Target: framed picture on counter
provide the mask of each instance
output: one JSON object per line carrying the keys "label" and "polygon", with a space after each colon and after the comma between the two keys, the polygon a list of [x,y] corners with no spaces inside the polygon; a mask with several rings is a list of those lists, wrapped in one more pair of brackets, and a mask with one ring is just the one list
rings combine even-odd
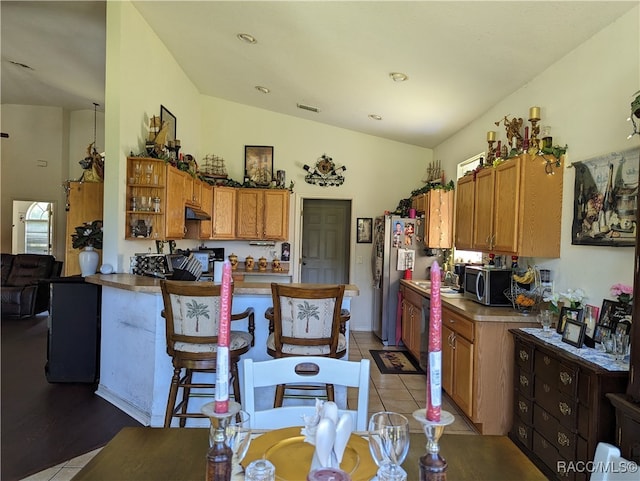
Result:
{"label": "framed picture on counter", "polygon": [[562,337],[562,341],[574,346],[578,348],[582,347],[582,343],[583,344],[586,326],[583,322],[574,320],[566,317],[564,331]]}
{"label": "framed picture on counter", "polygon": [[623,303],[607,299],[604,298],[600,314],[598,325],[609,328],[614,331],[618,322],[625,320],[631,322],[632,310],[632,303]]}
{"label": "framed picture on counter", "polygon": [[583,313],[583,309],[579,309],[566,307],[562,307],[557,325],[557,331],[559,334],[563,334],[565,329],[567,319],[578,323],[582,323]]}

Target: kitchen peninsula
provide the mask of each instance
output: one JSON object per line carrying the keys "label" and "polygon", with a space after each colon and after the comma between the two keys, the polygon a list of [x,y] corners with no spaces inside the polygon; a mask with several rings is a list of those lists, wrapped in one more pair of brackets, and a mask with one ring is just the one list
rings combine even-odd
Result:
{"label": "kitchen peninsula", "polygon": [[[164,308],[159,279],[128,274],[115,274],[107,275],[97,274],[85,277],[86,282],[102,285],[102,307],[99,386],[96,393],[116,406],[143,424],[155,427],[163,426],[168,393],[173,370],[170,357],[166,353],[165,320],[160,314]],[[271,288],[269,283],[235,282],[232,312],[241,312],[250,307],[255,310],[255,344],[245,356],[258,361],[271,358],[266,351],[266,343],[268,335],[268,322],[264,316],[266,309],[272,306]],[[360,293],[355,285],[346,285],[342,308],[350,309],[351,299]],[[187,426],[208,426],[209,420],[189,419]],[[233,322],[234,329],[247,329],[247,320]],[[340,403],[340,394],[337,390],[336,397]],[[211,400],[203,397],[202,404]]]}

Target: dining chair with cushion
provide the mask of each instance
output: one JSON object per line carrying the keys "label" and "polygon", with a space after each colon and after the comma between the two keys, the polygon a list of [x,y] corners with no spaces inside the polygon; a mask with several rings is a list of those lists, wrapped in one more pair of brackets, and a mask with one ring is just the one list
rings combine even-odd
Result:
{"label": "dining chair with cushion", "polygon": [[[343,358],[347,351],[347,342],[345,334],[341,332],[342,318],[342,305],[345,285],[318,286],[308,285],[303,287],[273,283],[271,284],[273,307],[273,330],[267,338],[267,353],[275,358],[302,356],[319,356],[337,358]],[[306,391],[318,391],[320,385],[307,382],[293,386],[289,383],[282,383],[277,385],[274,407],[282,406],[286,390],[296,390],[287,396],[299,396]],[[326,399],[333,401],[335,397],[333,385],[330,379],[322,389],[326,389]]]}
{"label": "dining chair with cushion", "polygon": [[[215,382],[196,381],[193,377],[193,373],[216,373],[218,330],[220,316],[221,298],[221,285],[208,282],[197,282],[160,280],[164,306],[162,314],[166,321],[166,332],[167,352],[171,359],[174,367],[166,410],[164,427],[170,427],[173,417],[179,418],[179,427],[185,427],[187,418],[202,418],[207,417],[199,412],[188,412],[189,399],[196,396],[213,398],[215,394]],[[231,328],[229,344],[230,362],[230,382],[233,387],[233,394],[236,402],[241,402],[241,393],[238,375],[238,362],[241,355],[247,352],[254,345],[255,317],[253,308],[248,308],[244,312],[231,315]],[[247,319],[247,331],[233,330],[233,322]],[[177,394],[182,387],[182,399],[176,406]]]}
{"label": "dining chair with cushion", "polygon": [[295,357],[287,357],[264,361],[255,361],[247,358],[242,361],[243,376],[242,389],[243,409],[249,413],[253,429],[274,429],[292,426],[300,426],[304,424],[302,416],[314,414],[315,405],[287,405],[280,407],[263,407],[256,405],[260,400],[260,394],[264,388],[280,384],[312,382],[321,384],[332,383],[349,388],[356,388],[358,392],[356,407],[346,406],[339,410],[340,414],[347,412],[352,415],[354,429],[360,431],[367,430],[370,360],[351,361],[315,356],[305,358]]}
{"label": "dining chair with cushion", "polygon": [[640,481],[640,474],[638,472],[636,463],[622,458],[620,450],[616,446],[602,442],[597,444],[592,466],[590,481]]}

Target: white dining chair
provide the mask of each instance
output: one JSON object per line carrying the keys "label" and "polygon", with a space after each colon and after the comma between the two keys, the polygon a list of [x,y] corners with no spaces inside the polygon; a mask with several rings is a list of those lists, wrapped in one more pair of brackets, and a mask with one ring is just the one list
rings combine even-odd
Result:
{"label": "white dining chair", "polygon": [[640,473],[636,468],[636,464],[622,457],[619,448],[608,443],[600,442],[596,447],[590,481],[640,481]]}
{"label": "white dining chair", "polygon": [[349,361],[325,357],[305,356],[303,357],[288,357],[256,362],[251,359],[243,359],[242,364],[242,376],[241,393],[243,409],[249,413],[252,423],[252,429],[271,429],[304,425],[302,415],[312,415],[315,411],[315,405],[284,405],[280,407],[273,407],[273,399],[269,400],[268,408],[263,409],[257,406],[256,389],[271,387],[281,384],[307,383],[311,382],[321,384],[332,383],[337,386],[345,386],[359,389],[356,409],[338,406],[340,414],[347,412],[352,415],[355,430],[362,431],[366,430],[368,414],[368,404],[370,361],[366,358],[359,361]]}

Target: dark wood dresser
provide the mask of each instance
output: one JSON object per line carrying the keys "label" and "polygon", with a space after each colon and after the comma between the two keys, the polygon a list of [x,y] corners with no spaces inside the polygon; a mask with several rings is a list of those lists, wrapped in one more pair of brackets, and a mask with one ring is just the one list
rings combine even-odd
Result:
{"label": "dark wood dresser", "polygon": [[592,461],[597,443],[601,441],[615,443],[615,410],[605,395],[609,393],[624,393],[628,381],[628,371],[618,363],[604,367],[602,362],[587,360],[579,355],[588,348],[578,350],[567,344],[559,342],[560,336],[554,333],[551,339],[545,340],[534,334],[532,329],[511,329],[515,341],[514,418],[509,436],[550,479],[577,481],[587,480],[590,473],[571,468],[571,463]]}

